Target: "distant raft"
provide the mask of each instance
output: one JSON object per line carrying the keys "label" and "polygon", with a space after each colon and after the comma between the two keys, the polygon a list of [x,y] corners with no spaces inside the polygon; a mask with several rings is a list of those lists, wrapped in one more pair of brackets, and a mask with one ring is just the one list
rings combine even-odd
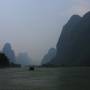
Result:
{"label": "distant raft", "polygon": [[35,67],[34,66],[30,66],[29,69],[29,71],[34,71],[35,69]]}

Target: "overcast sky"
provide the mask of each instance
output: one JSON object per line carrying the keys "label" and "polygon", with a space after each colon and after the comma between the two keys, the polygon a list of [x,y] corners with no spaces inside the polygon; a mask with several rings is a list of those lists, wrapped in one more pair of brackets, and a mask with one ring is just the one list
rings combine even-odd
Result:
{"label": "overcast sky", "polygon": [[0,50],[6,42],[10,42],[12,45],[13,49],[14,49],[16,54],[18,54],[20,52],[28,52],[30,56],[33,60],[33,62],[39,64],[42,57],[47,53],[49,48],[54,47],[56,46],[62,27],[68,20],[73,14],[78,14],[82,16],[84,14],[88,11],[90,10],[90,0],[0,0]]}

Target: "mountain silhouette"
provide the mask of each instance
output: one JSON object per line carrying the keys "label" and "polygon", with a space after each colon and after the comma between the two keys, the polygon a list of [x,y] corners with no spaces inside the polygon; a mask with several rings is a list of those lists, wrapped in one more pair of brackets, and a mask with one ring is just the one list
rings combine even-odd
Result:
{"label": "mountain silhouette", "polygon": [[73,15],[67,23],[63,28],[58,42],[57,45],[57,50],[56,57],[48,64],[64,65],[90,65],[90,12],[86,13],[83,17],[81,17],[77,15]]}
{"label": "mountain silhouette", "polygon": [[56,49],[54,48],[50,48],[48,52],[43,58],[41,64],[43,65],[48,63],[49,62],[55,57],[56,53]]}
{"label": "mountain silhouette", "polygon": [[8,58],[11,63],[15,63],[15,58],[16,60],[15,54],[12,48],[10,43],[6,43],[3,48],[3,51],[2,51]]}
{"label": "mountain silhouette", "polygon": [[29,53],[24,52],[23,53],[19,53],[16,59],[16,63],[18,64],[25,65],[30,65],[31,63],[31,59],[28,54]]}

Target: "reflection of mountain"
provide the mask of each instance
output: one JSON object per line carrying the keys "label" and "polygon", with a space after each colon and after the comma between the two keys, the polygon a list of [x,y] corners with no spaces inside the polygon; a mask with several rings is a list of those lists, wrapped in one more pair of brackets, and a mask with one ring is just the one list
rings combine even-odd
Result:
{"label": "reflection of mountain", "polygon": [[45,64],[49,62],[55,57],[56,53],[56,49],[54,48],[50,48],[52,49],[49,49],[48,53],[43,57],[42,62],[41,64]]}
{"label": "reflection of mountain", "polygon": [[57,53],[55,59],[54,58],[51,62],[52,64],[67,65],[90,65],[90,12],[89,12],[86,14],[81,18],[80,16],[76,15],[72,16],[68,22],[64,27],[63,29],[57,45]]}
{"label": "reflection of mountain", "polygon": [[17,57],[16,63],[23,65],[30,65],[31,63],[31,59],[28,54],[29,53],[23,52],[25,53],[19,53]]}
{"label": "reflection of mountain", "polygon": [[15,61],[15,55],[14,51],[13,51],[10,43],[6,43],[3,48],[3,53],[7,56],[10,61],[10,62],[14,63]]}

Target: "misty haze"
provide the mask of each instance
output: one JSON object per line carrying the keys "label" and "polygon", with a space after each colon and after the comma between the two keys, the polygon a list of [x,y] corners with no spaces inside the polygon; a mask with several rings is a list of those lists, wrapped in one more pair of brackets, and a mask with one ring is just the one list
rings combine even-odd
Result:
{"label": "misty haze", "polygon": [[0,90],[77,90],[89,90],[90,88],[89,86],[90,82],[90,0],[68,0],[70,1],[62,0],[4,0],[0,1]]}

